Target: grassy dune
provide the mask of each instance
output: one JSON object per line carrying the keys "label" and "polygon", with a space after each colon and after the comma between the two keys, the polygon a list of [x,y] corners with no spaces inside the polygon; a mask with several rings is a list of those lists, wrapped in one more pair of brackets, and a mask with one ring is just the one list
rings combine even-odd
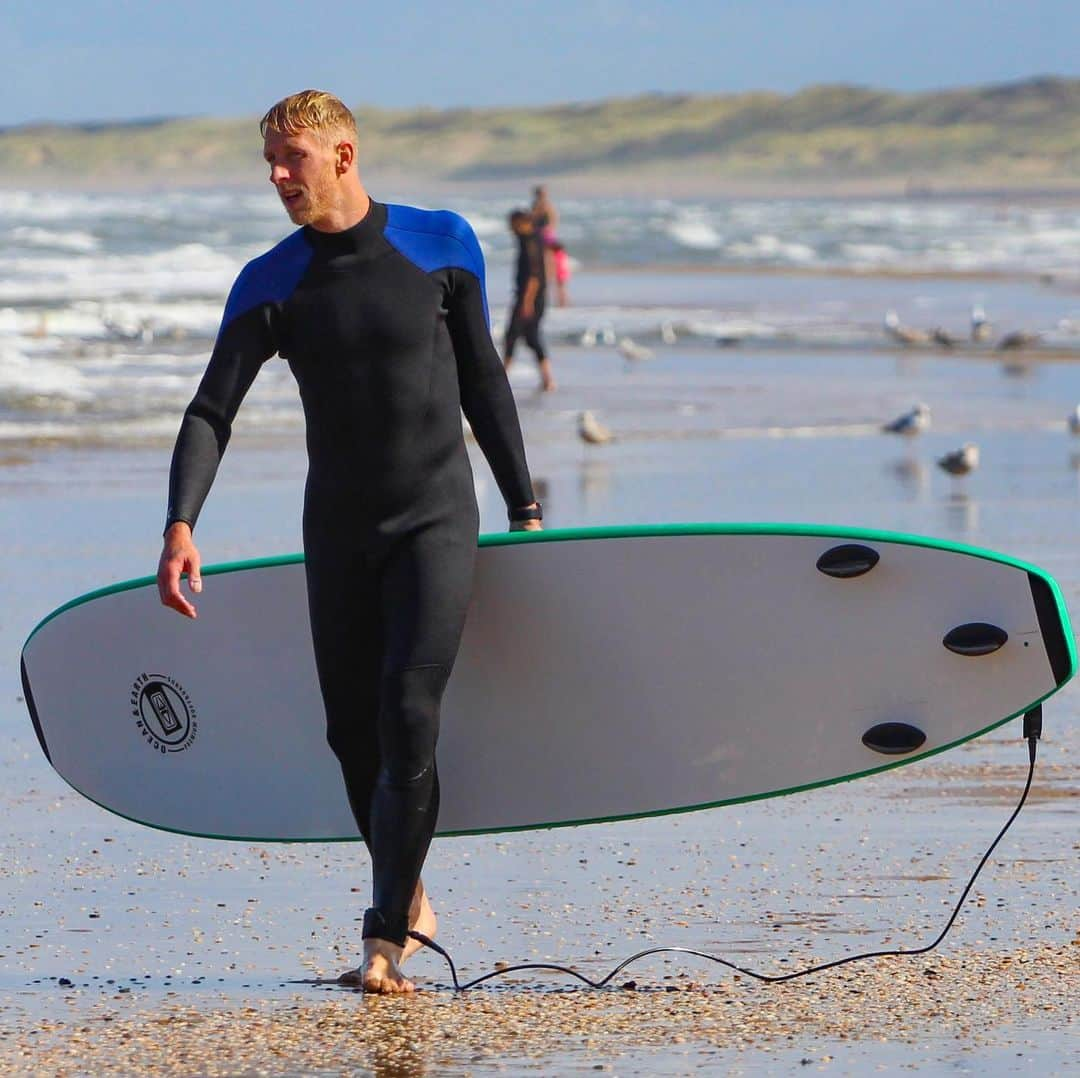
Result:
{"label": "grassy dune", "polygon": [[[1019,83],[904,95],[853,86],[816,86],[792,95],[753,93],[725,96],[657,95],[546,107],[392,111],[357,107],[364,171],[419,176],[429,181],[478,183],[527,180],[539,176],[587,186],[590,182],[641,187],[823,189],[1080,188],[1080,80],[1045,78]],[[7,184],[209,183],[254,180],[262,176],[255,119],[194,118],[96,125],[19,127],[0,130],[0,182]]]}

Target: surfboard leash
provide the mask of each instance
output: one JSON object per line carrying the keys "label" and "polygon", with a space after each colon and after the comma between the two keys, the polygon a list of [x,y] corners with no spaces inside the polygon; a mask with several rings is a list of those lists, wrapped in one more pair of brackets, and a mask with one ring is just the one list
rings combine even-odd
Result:
{"label": "surfboard leash", "polygon": [[1025,713],[1023,721],[1023,736],[1028,742],[1029,768],[1025,785],[1017,805],[982,857],[968,881],[943,929],[931,943],[918,948],[871,951],[848,956],[784,974],[769,975],[739,965],[713,954],[689,948],[669,946],[646,949],[625,959],[600,980],[594,980],[570,967],[552,963],[524,963],[508,966],[501,966],[462,984],[451,956],[443,947],[423,933],[411,930],[408,935],[444,958],[449,967],[455,992],[464,992],[490,979],[524,971],[546,971],[563,973],[594,989],[604,988],[628,966],[646,957],[658,954],[683,954],[708,960],[756,980],[767,983],[779,983],[822,972],[855,962],[876,958],[922,955],[934,950],[944,939],[951,929],[980,873],[1024,806],[1033,781],[1038,742],[1042,733],[1042,704]]}

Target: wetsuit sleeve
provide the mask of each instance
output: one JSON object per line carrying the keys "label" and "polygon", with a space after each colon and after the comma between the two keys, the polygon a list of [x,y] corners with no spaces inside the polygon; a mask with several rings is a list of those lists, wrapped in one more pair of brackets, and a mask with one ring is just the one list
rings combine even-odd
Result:
{"label": "wetsuit sleeve", "polygon": [[529,474],[516,406],[502,363],[491,338],[484,292],[482,255],[470,229],[472,263],[479,272],[458,268],[453,270],[448,304],[447,323],[455,353],[462,409],[490,466],[508,508],[524,507],[535,501]]}
{"label": "wetsuit sleeve", "polygon": [[230,438],[232,422],[241,403],[263,362],[277,351],[273,323],[273,305],[264,302],[230,319],[234,299],[245,289],[245,275],[243,271],[233,288],[211,358],[195,395],[185,412],[175,446],[171,464],[166,528],[175,522],[183,521],[194,527]]}

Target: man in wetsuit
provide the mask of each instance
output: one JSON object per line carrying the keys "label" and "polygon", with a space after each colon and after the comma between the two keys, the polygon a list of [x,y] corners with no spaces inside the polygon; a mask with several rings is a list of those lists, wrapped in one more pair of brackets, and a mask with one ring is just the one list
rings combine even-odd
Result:
{"label": "man in wetsuit", "polygon": [[192,618],[196,609],[179,588],[183,573],[193,594],[201,592],[200,557],[191,534],[229,438],[232,421],[261,364],[276,353],[286,359],[298,383],[305,415],[309,464],[303,524],[311,628],[330,745],[339,758],[353,812],[373,861],[373,903],[363,919],[363,965],[341,978],[375,992],[411,992],[400,963],[419,946],[406,932],[434,933],[435,919],[419,876],[438,815],[438,782],[434,756],[441,698],[456,656],[471,590],[479,515],[460,421],[463,409],[508,506],[511,529],[539,529],[541,510],[533,495],[515,405],[488,326],[482,257],[471,227],[457,214],[379,204],[368,197],[356,168],[356,122],[342,103],[329,94],[307,90],[275,104],[260,124],[271,180],[298,230],[244,268],[232,289],[208,368],[184,416],[173,455],[166,532],[157,578],[163,603]]}
{"label": "man in wetsuit", "polygon": [[522,336],[535,355],[540,373],[542,391],[549,392],[556,388],[549,359],[540,333],[540,323],[545,309],[546,285],[545,252],[533,218],[529,212],[517,209],[510,214],[509,225],[518,242],[515,278],[515,292],[505,336],[504,351],[505,368],[510,368],[517,340]]}

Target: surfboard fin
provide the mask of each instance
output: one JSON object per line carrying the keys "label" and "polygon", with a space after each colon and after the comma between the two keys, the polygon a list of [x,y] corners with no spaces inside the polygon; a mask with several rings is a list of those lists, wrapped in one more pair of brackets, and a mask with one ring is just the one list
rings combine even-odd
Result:
{"label": "surfboard fin", "polygon": [[864,745],[876,752],[886,755],[900,755],[912,752],[922,746],[926,740],[926,734],[915,726],[900,722],[885,722],[876,725],[865,732],[862,738]]}
{"label": "surfboard fin", "polygon": [[965,656],[983,656],[999,650],[1008,640],[1008,633],[1002,628],[986,623],[977,622],[965,624],[955,627],[946,634],[942,642],[947,649],[957,654]]}
{"label": "surfboard fin", "polygon": [[843,544],[826,550],[817,560],[816,568],[826,575],[840,579],[847,579],[861,576],[873,569],[881,558],[878,552],[862,544]]}

